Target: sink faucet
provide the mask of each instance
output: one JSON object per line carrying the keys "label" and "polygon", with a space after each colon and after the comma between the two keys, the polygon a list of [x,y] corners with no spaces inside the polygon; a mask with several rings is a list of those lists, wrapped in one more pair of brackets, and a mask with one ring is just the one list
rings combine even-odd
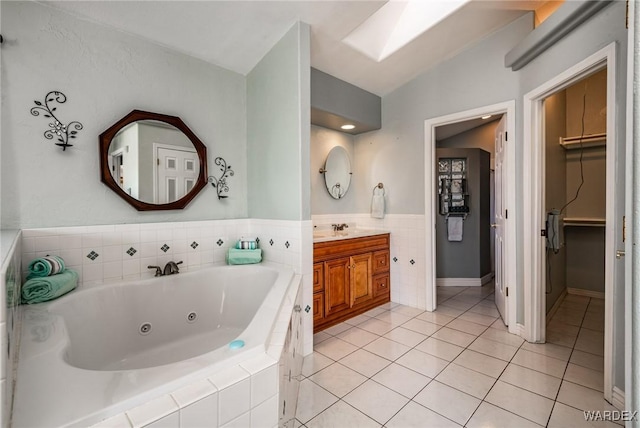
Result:
{"label": "sink faucet", "polygon": [[155,269],[155,277],[167,275],[175,274],[179,273],[178,265],[183,263],[183,261],[178,262],[170,261],[165,265],[164,270],[159,266],[155,266],[151,265],[147,267],[150,269]]}
{"label": "sink faucet", "polygon": [[179,270],[178,265],[184,262],[180,261],[180,262],[169,261],[165,266],[164,268],[163,275],[179,274]]}
{"label": "sink faucet", "polygon": [[346,228],[348,228],[348,225],[344,223],[342,224],[332,224],[332,227],[334,231],[342,231]]}

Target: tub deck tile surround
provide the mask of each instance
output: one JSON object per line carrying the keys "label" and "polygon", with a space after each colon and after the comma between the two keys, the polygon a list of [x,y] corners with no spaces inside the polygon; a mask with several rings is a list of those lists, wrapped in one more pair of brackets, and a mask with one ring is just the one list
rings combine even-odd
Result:
{"label": "tub deck tile surround", "polygon": [[[250,399],[251,389],[250,375],[245,372],[246,377],[240,379],[241,374],[237,373],[238,377],[233,377],[221,376],[226,378],[218,386],[219,391],[218,398],[219,407],[218,418],[218,426],[222,426],[236,418],[251,410],[251,403]],[[210,381],[217,382],[217,378],[209,378]],[[230,383],[225,386],[221,386],[228,381]]]}
{"label": "tub deck tile surround", "polygon": [[[347,338],[362,325],[344,324],[343,328],[328,329],[314,335],[317,350],[305,358],[303,372],[304,377],[297,415],[297,427],[345,426],[344,421],[356,421],[363,426],[407,427],[444,426],[459,427],[504,426],[515,427],[622,426],[607,421],[594,424],[585,422],[583,411],[616,410],[603,399],[601,354],[603,345],[600,333],[592,321],[585,323],[587,315],[602,320],[603,307],[598,299],[577,297],[584,304],[578,309],[583,320],[574,335],[583,338],[583,343],[567,346],[552,343],[533,344],[508,333],[497,313],[483,308],[495,308],[492,291],[493,284],[487,284],[482,292],[476,287],[438,288],[439,306],[435,314],[445,312],[447,317],[439,317],[436,332],[413,332],[412,340],[407,340],[404,325],[416,319],[435,321],[433,316],[392,302],[382,306],[385,312],[371,311],[362,315],[372,320],[388,319],[391,313],[401,313],[411,318],[384,335],[371,333],[389,340],[374,339],[361,343],[356,342],[347,354],[335,352],[332,345],[340,338]],[[574,322],[576,296],[569,295],[547,327],[549,333],[564,331],[571,325],[562,321]],[[339,378],[336,385],[331,384],[332,376],[340,371],[335,366],[345,366],[365,376],[348,382]],[[363,371],[366,349],[376,352],[377,368]],[[466,333],[456,330],[473,322],[477,326]],[[314,405],[311,395],[321,397],[322,405]],[[458,308],[463,301],[468,310],[452,309],[451,303]],[[390,398],[382,405],[378,398],[383,396]],[[479,310],[483,317],[463,314],[477,314]],[[402,395],[402,399],[386,390]]]}
{"label": "tub deck tile surround", "polygon": [[[0,350],[2,358],[0,365],[0,403],[2,403],[0,410],[0,425],[8,426],[13,400],[13,391],[15,367],[18,353],[18,347],[13,345],[19,342],[21,331],[21,320],[18,314],[19,297],[21,290],[21,230],[2,230],[0,234],[0,261],[1,265],[0,274]],[[8,292],[14,297],[8,299]]]}
{"label": "tub deck tile surround", "polygon": [[133,428],[139,428],[147,426],[156,421],[179,411],[179,408],[174,399],[169,395],[164,395],[142,405],[128,411],[127,410],[127,415],[132,424]]}
{"label": "tub deck tile surround", "polygon": [[93,425],[93,428],[132,428],[131,422],[126,414],[123,413],[104,420],[97,424]]}
{"label": "tub deck tile surround", "polygon": [[210,380],[202,380],[186,386],[176,391],[171,394],[177,405],[181,408],[185,407],[208,397],[212,396],[218,392],[218,390]]}

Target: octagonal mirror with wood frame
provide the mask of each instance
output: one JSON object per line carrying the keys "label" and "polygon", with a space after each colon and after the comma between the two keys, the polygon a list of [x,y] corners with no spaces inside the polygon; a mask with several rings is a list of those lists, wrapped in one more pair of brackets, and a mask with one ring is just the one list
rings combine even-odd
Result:
{"label": "octagonal mirror with wood frame", "polygon": [[179,117],[137,110],[133,110],[101,134],[99,138],[101,181],[111,188],[114,192],[139,211],[182,209],[190,203],[207,184],[207,148]]}

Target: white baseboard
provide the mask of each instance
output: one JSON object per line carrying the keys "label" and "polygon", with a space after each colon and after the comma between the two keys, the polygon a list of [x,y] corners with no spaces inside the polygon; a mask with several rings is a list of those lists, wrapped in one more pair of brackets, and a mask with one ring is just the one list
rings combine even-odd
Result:
{"label": "white baseboard", "polygon": [[526,329],[524,325],[516,323],[515,326],[508,326],[508,329],[509,333],[517,335],[521,337],[526,340],[527,339],[526,334]]}
{"label": "white baseboard", "polygon": [[612,401],[612,405],[617,408],[617,409],[622,411],[625,410],[625,392],[614,386],[613,388]]}
{"label": "white baseboard", "polygon": [[483,285],[489,282],[494,278],[495,274],[494,272],[490,272],[490,273],[486,275],[481,278],[481,284]]}
{"label": "white baseboard", "polygon": [[557,311],[568,293],[567,289],[564,289],[562,293],[558,297],[556,301],[550,310],[546,315],[546,323],[548,323],[553,316]]}
{"label": "white baseboard", "polygon": [[567,293],[569,294],[589,297],[592,298],[605,299],[605,293],[603,292],[594,291],[581,289],[577,288],[573,288],[567,287]]}
{"label": "white baseboard", "polygon": [[481,286],[489,282],[493,278],[493,274],[490,273],[480,278],[436,278],[436,286],[468,286]]}

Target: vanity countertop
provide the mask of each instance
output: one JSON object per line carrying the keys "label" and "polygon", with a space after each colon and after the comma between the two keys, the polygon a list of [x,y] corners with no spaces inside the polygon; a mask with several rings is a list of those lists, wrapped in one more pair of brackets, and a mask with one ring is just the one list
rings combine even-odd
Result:
{"label": "vanity countertop", "polygon": [[377,229],[356,229],[346,229],[342,231],[334,231],[330,229],[314,230],[313,235],[313,243],[342,240],[386,234],[390,233],[389,231]]}

